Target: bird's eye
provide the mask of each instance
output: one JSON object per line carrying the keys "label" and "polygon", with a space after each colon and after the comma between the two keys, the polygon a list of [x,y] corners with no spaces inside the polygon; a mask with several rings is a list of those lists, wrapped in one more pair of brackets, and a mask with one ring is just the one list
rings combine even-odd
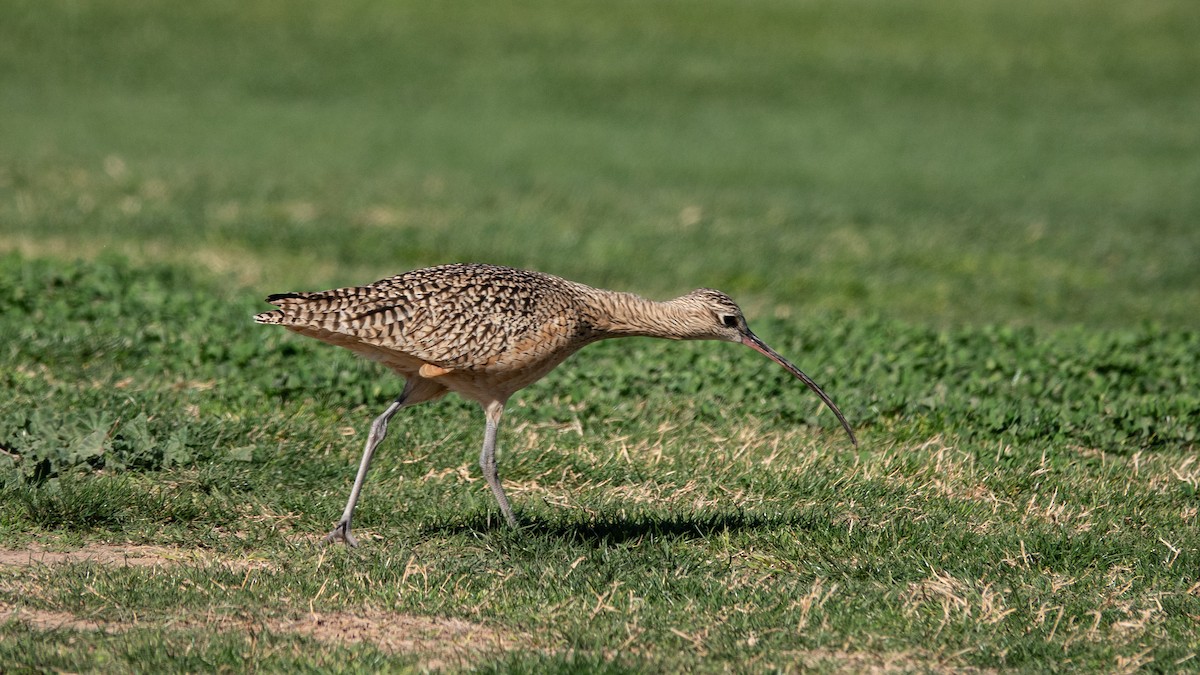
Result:
{"label": "bird's eye", "polygon": [[736,328],[738,325],[738,321],[736,315],[726,314],[720,317],[722,322],[725,327],[730,328]]}

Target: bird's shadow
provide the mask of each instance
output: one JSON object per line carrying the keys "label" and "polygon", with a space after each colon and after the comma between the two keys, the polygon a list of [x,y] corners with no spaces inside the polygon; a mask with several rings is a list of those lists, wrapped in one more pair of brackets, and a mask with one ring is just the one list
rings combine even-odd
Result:
{"label": "bird's shadow", "polygon": [[575,543],[602,545],[663,539],[678,540],[706,539],[727,533],[746,531],[762,531],[784,528],[792,530],[807,530],[819,526],[803,514],[793,514],[772,516],[752,513],[732,512],[683,514],[661,517],[650,514],[626,515],[601,515],[584,520],[572,520],[527,516],[520,518],[520,527],[514,530],[494,514],[479,513],[425,527],[424,532],[428,534],[455,535],[511,534],[523,537],[535,536]]}

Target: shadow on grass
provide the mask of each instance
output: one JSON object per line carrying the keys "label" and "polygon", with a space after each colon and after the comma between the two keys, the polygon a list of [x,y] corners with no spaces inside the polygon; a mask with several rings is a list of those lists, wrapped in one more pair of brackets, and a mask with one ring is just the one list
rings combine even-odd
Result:
{"label": "shadow on grass", "polygon": [[774,530],[782,528],[804,531],[829,527],[812,514],[797,513],[774,516],[733,512],[724,513],[673,514],[662,517],[651,514],[638,514],[630,516],[613,516],[603,515],[590,520],[565,522],[558,518],[520,517],[520,530],[511,530],[496,513],[474,514],[426,527],[424,531],[430,534],[456,535],[511,532],[516,536],[533,536],[550,538],[574,543],[610,544],[663,538],[677,540],[703,539],[729,532]]}

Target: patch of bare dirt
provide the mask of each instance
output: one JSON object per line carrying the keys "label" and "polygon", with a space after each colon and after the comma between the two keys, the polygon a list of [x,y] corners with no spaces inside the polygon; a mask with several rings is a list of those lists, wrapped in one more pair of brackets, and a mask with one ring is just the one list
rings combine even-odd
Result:
{"label": "patch of bare dirt", "polygon": [[[459,619],[410,615],[367,608],[353,612],[311,612],[302,616],[267,616],[251,618],[224,614],[192,615],[134,622],[98,620],[61,611],[28,608],[0,603],[0,623],[19,621],[38,631],[67,630],[116,634],[139,628],[164,625],[174,630],[203,630],[234,631],[244,634],[265,630],[271,633],[303,635],[323,643],[342,645],[366,643],[388,653],[418,655],[425,669],[435,670],[466,667],[484,657],[519,648],[538,648],[533,637]],[[75,550],[63,551],[49,550],[36,544],[21,550],[0,549],[0,567],[22,568],[91,562],[102,565],[156,568],[182,564],[220,564],[248,570],[267,567],[267,561],[225,558],[210,552],[158,546],[106,544],[91,544]]]}
{"label": "patch of bare dirt", "polygon": [[266,561],[243,558],[229,559],[210,552],[158,546],[94,543],[75,550],[65,551],[49,550],[36,544],[24,549],[14,550],[0,549],[0,567],[26,567],[38,565],[53,565],[92,562],[104,565],[138,567],[160,567],[187,563],[198,564],[225,564],[237,569],[259,569],[269,566]]}
{"label": "patch of bare dirt", "polygon": [[[454,618],[426,617],[374,610],[356,612],[311,613],[303,618],[269,618],[258,620],[225,615],[191,616],[167,621],[166,625],[175,630],[215,630],[251,634],[264,629],[272,633],[304,635],[320,642],[336,645],[370,644],[383,651],[395,654],[418,655],[424,668],[438,670],[450,667],[464,667],[487,656],[518,648],[530,648],[533,640],[527,635],[505,633],[497,629]],[[124,622],[87,619],[67,612],[17,607],[0,603],[0,623],[16,620],[40,631],[67,630],[116,634],[141,627],[160,626],[163,622]]]}
{"label": "patch of bare dirt", "polygon": [[273,632],[284,632],[305,635],[322,642],[338,644],[369,643],[388,653],[422,654],[425,667],[434,669],[466,665],[482,656],[530,646],[531,640],[528,636],[505,633],[497,629],[459,619],[408,615],[374,610],[352,613],[315,614],[300,619],[267,621],[265,626]]}
{"label": "patch of bare dirt", "polygon": [[106,623],[80,618],[68,612],[64,612],[18,608],[0,603],[0,623],[15,620],[20,621],[35,629],[44,631],[57,630],[96,631],[112,633],[119,632],[108,627]]}

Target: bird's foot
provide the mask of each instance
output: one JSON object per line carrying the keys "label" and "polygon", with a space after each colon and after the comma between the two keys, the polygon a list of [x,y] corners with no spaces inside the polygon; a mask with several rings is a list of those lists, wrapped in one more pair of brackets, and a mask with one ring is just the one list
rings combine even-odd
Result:
{"label": "bird's foot", "polygon": [[508,526],[512,529],[521,529],[520,523],[510,508],[508,509],[502,509],[502,513]]}
{"label": "bird's foot", "polygon": [[333,544],[340,541],[352,548],[358,547],[357,541],[350,532],[350,520],[342,520],[337,525],[325,538],[326,544]]}

